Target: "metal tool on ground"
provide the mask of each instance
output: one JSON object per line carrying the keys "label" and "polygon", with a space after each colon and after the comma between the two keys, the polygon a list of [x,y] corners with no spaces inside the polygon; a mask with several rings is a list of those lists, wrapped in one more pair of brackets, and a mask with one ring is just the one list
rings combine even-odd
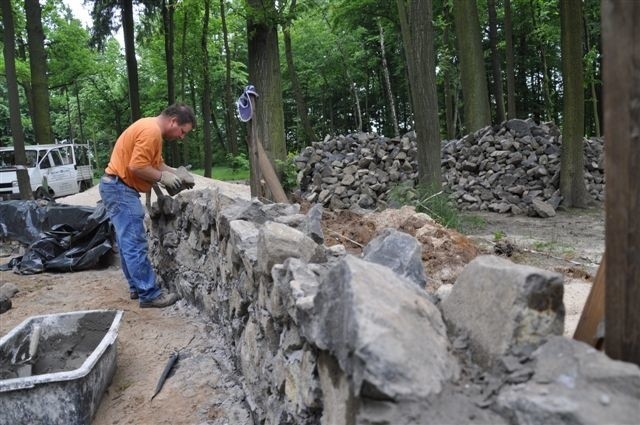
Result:
{"label": "metal tool on ground", "polygon": [[175,363],[176,363],[179,357],[179,353],[180,352],[176,351],[171,354],[159,379],[155,389],[154,393],[151,397],[151,400],[161,391],[162,387]]}

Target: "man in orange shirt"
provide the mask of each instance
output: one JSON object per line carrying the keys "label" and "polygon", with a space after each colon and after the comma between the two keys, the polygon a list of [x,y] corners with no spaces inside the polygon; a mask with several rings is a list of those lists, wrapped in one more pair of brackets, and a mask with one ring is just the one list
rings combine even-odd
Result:
{"label": "man in orange shirt", "polygon": [[176,294],[168,292],[157,285],[156,276],[148,257],[148,245],[143,221],[145,213],[139,194],[148,192],[154,183],[159,183],[169,190],[178,190],[182,184],[181,178],[174,174],[176,170],[166,165],[162,157],[162,148],[163,140],[170,142],[182,139],[195,125],[195,118],[192,108],[183,104],[175,104],[168,107],[158,116],[139,119],[126,129],[117,140],[104,176],[100,180],[99,191],[114,228],[120,252],[122,270],[128,282],[131,299],[139,299],[140,307],[145,308],[151,307],[162,308],[173,304],[179,299]]}

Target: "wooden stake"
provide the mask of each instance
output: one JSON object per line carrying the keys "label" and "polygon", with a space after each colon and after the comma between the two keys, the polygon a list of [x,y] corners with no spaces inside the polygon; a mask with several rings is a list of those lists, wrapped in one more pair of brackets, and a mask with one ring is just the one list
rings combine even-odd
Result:
{"label": "wooden stake", "polygon": [[597,332],[599,324],[604,320],[605,312],[605,260],[603,258],[598,269],[595,280],[592,286],[573,337],[573,339],[581,341],[600,349],[602,348],[602,338],[598,337]]}

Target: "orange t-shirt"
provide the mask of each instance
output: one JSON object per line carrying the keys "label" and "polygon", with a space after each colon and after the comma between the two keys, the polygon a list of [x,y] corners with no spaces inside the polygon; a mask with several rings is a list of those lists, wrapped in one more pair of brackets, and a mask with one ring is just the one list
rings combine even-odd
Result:
{"label": "orange t-shirt", "polygon": [[149,117],[137,120],[124,131],[117,140],[111,155],[110,161],[105,171],[108,174],[116,175],[123,180],[126,184],[140,192],[146,192],[151,189],[152,183],[136,177],[129,168],[140,168],[149,165],[157,169],[164,163],[162,156],[162,140],[161,130],[156,121],[155,117]]}

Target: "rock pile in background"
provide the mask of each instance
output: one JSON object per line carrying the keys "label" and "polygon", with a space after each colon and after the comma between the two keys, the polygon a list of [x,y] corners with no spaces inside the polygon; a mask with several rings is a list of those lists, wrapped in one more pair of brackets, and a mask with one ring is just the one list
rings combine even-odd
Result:
{"label": "rock pile in background", "polygon": [[[562,199],[559,192],[561,136],[557,127],[550,123],[538,125],[532,120],[513,119],[494,127],[488,126],[458,140],[443,141],[442,158],[443,183],[459,207],[468,210],[486,210],[504,213],[535,215],[543,217],[553,216]],[[327,138],[308,147],[295,158],[301,192],[308,201],[321,204],[333,210],[357,206],[369,209],[386,207],[391,189],[401,184],[412,186],[417,183],[417,170],[415,133],[411,132],[401,138],[389,138],[372,134],[359,133],[335,138]],[[593,138],[585,142],[585,182],[589,193],[595,200],[602,201],[604,197],[604,163],[602,138]]]}

